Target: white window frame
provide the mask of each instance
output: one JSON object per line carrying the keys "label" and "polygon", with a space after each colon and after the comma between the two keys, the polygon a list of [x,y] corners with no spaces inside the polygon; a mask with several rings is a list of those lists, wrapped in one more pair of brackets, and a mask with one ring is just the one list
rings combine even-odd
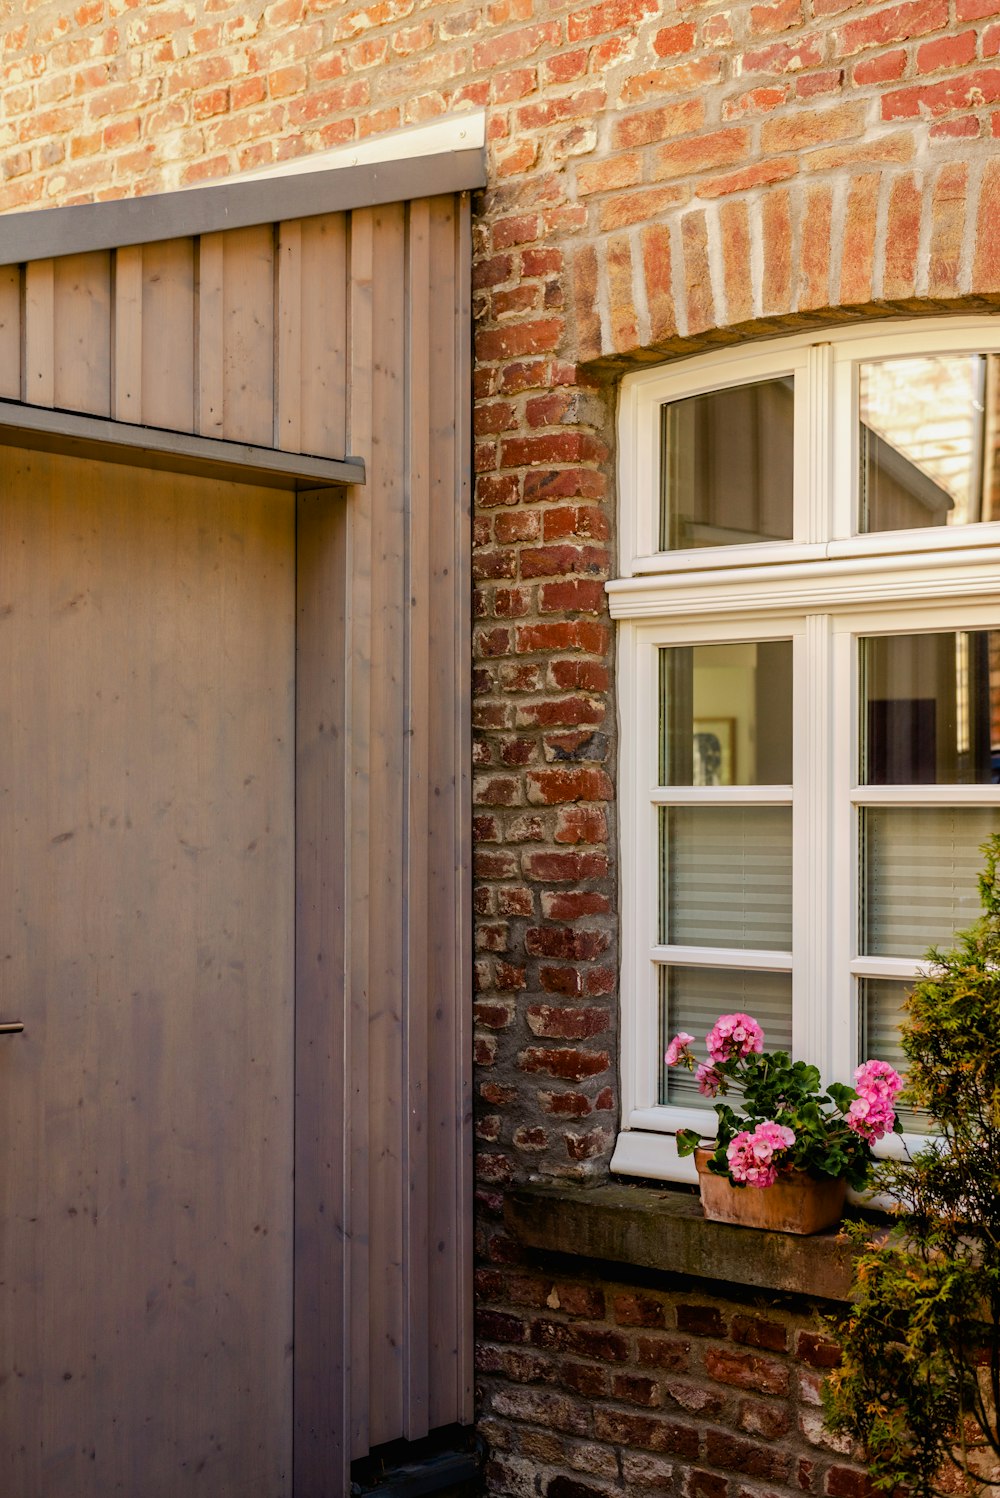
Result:
{"label": "white window frame", "polygon": [[[792,971],[794,1054],[817,1064],[827,1080],[849,1080],[858,1060],[857,988],[860,977],[914,978],[919,962],[859,957],[857,947],[857,815],[861,804],[1000,806],[1000,786],[859,787],[857,781],[858,637],[1000,627],[1000,522],[858,534],[858,367],[862,361],[940,353],[1000,352],[1000,317],[985,316],[856,325],[697,357],[630,375],[622,383],[619,419],[620,577],[607,585],[611,613],[618,626],[622,951],[620,994],[622,1119],[612,1170],[659,1179],[694,1180],[693,1161],[679,1158],[672,1137],[679,1127],[704,1127],[712,1112],[657,1103],[662,1063],[657,972],[672,950],[658,946],[658,806],[664,804],[793,804],[793,954],[684,949],[685,963]],[[658,553],[660,409],[667,401],[785,374],[795,376],[793,540]],[[792,638],[795,736],[792,787],[657,788],[659,717],[658,652],[665,646]],[[886,1153],[902,1149],[897,1138],[885,1141]]]}

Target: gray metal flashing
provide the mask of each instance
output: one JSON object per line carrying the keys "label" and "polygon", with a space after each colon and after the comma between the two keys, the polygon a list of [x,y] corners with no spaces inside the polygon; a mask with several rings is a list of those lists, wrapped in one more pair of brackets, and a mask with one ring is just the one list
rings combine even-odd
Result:
{"label": "gray metal flashing", "polygon": [[364,461],[353,457],[340,460],[298,454],[231,441],[135,425],[59,410],[0,400],[0,444],[49,451],[299,491],[348,485],[363,485],[366,480]]}
{"label": "gray metal flashing", "polygon": [[258,180],[223,182],[203,188],[0,216],[0,265],[133,245],[477,189],[486,185],[485,150],[477,148]]}

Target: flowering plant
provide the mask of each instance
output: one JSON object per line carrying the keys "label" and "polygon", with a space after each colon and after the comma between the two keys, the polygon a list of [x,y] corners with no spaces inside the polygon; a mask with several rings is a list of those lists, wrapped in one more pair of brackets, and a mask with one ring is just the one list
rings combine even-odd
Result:
{"label": "flowering plant", "polygon": [[[889,1132],[902,1132],[893,1103],[903,1084],[900,1075],[886,1062],[871,1059],[856,1069],[853,1087],[834,1082],[822,1090],[819,1070],[780,1051],[764,1052],[764,1031],[750,1015],[736,1013],[720,1016],[706,1038],[708,1062],[697,1063],[690,1049],[694,1037],[682,1031],[667,1046],[665,1064],[695,1071],[699,1092],[708,1097],[726,1096],[732,1087],[739,1091],[740,1110],[718,1101],[714,1106],[718,1121],[714,1152],[708,1168],[715,1174],[727,1175],[734,1186],[767,1188],[796,1168],[818,1177],[844,1178],[857,1190],[866,1183],[872,1158],[872,1145]],[[678,1153],[689,1156],[702,1141],[695,1130],[680,1130],[677,1135]]]}

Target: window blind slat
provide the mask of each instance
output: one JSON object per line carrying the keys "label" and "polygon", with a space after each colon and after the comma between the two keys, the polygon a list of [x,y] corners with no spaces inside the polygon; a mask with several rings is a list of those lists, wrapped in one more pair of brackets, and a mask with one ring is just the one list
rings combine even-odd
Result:
{"label": "window blind slat", "polygon": [[[674,1034],[685,1031],[695,1036],[696,1045],[692,1048],[699,1060],[707,1059],[703,1042],[705,1037],[720,1015],[740,1011],[750,1014],[763,1027],[766,1049],[790,1050],[792,1030],[791,974],[673,966],[662,971],[660,985],[662,1050]],[[680,1068],[664,1070],[665,1079],[662,1100],[675,1105],[711,1107],[711,1101],[699,1094],[694,1075]]]}
{"label": "window blind slat", "polygon": [[661,940],[668,944],[776,950],[791,950],[792,880],[792,812],[790,807],[673,807],[661,809]]}
{"label": "window blind slat", "polygon": [[949,946],[956,932],[971,924],[981,913],[977,878],[983,862],[979,847],[992,832],[1000,831],[1000,808],[942,808],[870,807],[863,810],[861,822],[863,883],[861,946],[865,955],[921,958],[931,945]]}

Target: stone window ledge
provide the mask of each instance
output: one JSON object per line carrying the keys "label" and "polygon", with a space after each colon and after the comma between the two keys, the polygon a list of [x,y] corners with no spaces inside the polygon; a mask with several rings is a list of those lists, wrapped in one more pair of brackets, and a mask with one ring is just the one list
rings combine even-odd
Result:
{"label": "stone window ledge", "polygon": [[705,1221],[698,1198],[688,1192],[628,1184],[584,1186],[560,1183],[535,1183],[510,1190],[505,1197],[505,1219],[509,1231],[523,1246],[611,1264],[618,1263],[725,1284],[836,1301],[847,1301],[851,1284],[851,1249],[836,1231],[806,1237],[758,1230]]}

